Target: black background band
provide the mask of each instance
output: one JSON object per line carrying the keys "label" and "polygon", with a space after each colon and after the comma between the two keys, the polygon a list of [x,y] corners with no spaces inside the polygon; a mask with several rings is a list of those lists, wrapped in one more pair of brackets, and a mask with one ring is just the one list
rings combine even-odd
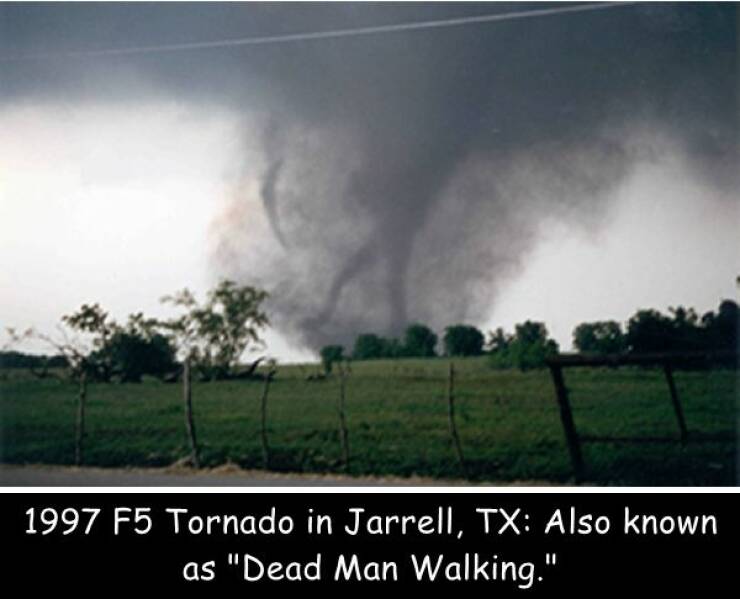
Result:
{"label": "black background band", "polygon": [[[2,499],[3,584],[7,590],[12,583],[28,591],[69,589],[83,592],[164,590],[201,592],[227,589],[259,596],[271,591],[339,592],[363,588],[386,592],[441,590],[479,596],[506,596],[568,594],[588,596],[616,591],[653,592],[721,591],[736,588],[740,533],[737,494],[728,493],[423,493],[239,493],[3,494]],[[476,553],[481,561],[534,563],[534,578],[528,586],[522,575],[516,580],[487,580],[446,581],[442,568],[435,582],[417,581],[410,558],[413,553],[416,557],[444,555],[443,563],[472,561]],[[174,534],[173,517],[166,508],[184,508],[191,515],[264,516],[274,507],[278,516],[291,516],[295,528],[289,535],[233,534],[190,534],[181,518],[181,533]],[[423,534],[412,528],[403,535],[397,529],[386,535],[347,534],[342,527],[355,525],[350,508],[365,508],[365,515],[431,515],[436,524],[440,509],[452,508],[454,534]],[[312,561],[321,553],[322,581],[244,581],[242,565],[229,565],[229,554],[253,555],[264,562]],[[628,534],[624,533],[625,507],[632,517],[637,514],[677,517],[711,515],[716,518],[717,534]],[[42,508],[101,508],[88,536],[81,533],[87,518],[82,512],[81,525],[71,534],[63,535],[64,524],[47,536],[40,533],[47,527],[38,520]],[[396,562],[398,578],[381,581],[333,580],[338,556],[356,555],[360,564]],[[151,507],[152,528],[145,536],[134,533],[135,522],[121,522],[119,535],[114,535],[114,509]],[[607,516],[611,529],[605,534],[569,534],[571,516]],[[182,574],[187,563],[204,564],[213,560],[215,575],[211,581],[185,581]],[[333,535],[306,533],[308,512],[333,516]],[[484,534],[483,517],[476,509],[502,509],[508,517],[521,510],[512,521],[520,531],[516,534],[501,511],[490,514],[490,534]],[[545,535],[545,525],[560,508],[566,533],[555,526]],[[36,534],[27,534],[30,508],[34,509]],[[190,566],[191,575],[199,566]]]}

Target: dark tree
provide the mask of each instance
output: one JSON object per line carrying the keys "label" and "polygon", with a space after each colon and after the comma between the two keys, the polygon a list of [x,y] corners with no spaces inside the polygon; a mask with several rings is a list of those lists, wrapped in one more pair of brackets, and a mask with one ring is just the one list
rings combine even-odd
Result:
{"label": "dark tree", "polygon": [[702,324],[706,332],[706,343],[709,348],[720,350],[735,350],[739,348],[740,344],[740,311],[736,302],[729,300],[725,300],[721,302],[717,313],[711,312],[707,313],[702,319]]}
{"label": "dark tree", "polygon": [[330,374],[334,363],[341,362],[344,358],[343,354],[344,348],[339,345],[329,345],[321,348],[320,353],[323,368],[326,374]]}
{"label": "dark tree", "polygon": [[466,325],[455,325],[446,328],[443,340],[445,354],[451,356],[472,356],[481,355],[483,350],[484,336],[480,330],[472,326]]}
{"label": "dark tree", "polygon": [[376,359],[384,357],[387,350],[386,343],[380,336],[371,333],[359,334],[356,339],[352,354],[354,359],[361,360],[372,359]]}
{"label": "dark tree", "polygon": [[401,342],[395,338],[381,338],[382,348],[381,353],[381,357],[386,358],[399,358],[404,356],[404,348]]}
{"label": "dark tree", "polygon": [[357,336],[352,354],[353,359],[363,360],[385,358],[396,358],[404,356],[404,348],[397,338],[385,338],[375,334],[368,333]]}
{"label": "dark tree", "polygon": [[706,343],[705,334],[700,325],[698,316],[692,307],[687,309],[681,306],[674,308],[672,307],[668,309],[672,316],[671,349],[682,351],[698,351],[706,348]]}
{"label": "dark tree", "polygon": [[416,323],[409,326],[405,331],[403,345],[403,354],[410,357],[432,357],[436,355],[435,350],[438,339],[436,334],[428,327],[422,324]]}
{"label": "dark tree", "polygon": [[620,323],[610,320],[608,321],[601,321],[579,324],[575,329],[573,333],[573,339],[574,345],[579,352],[602,354],[620,353],[626,350],[626,340]]}
{"label": "dark tree", "polygon": [[161,378],[177,370],[176,349],[172,341],[158,330],[159,324],[155,319],[146,319],[141,312],[130,316],[125,328],[117,327],[109,341],[106,348],[115,372],[122,382],[141,382],[142,376],[149,375]]}
{"label": "dark tree", "polygon": [[63,322],[76,331],[84,332],[91,335],[93,348],[85,357],[86,373],[97,380],[106,382],[115,377],[124,382],[140,382],[143,375],[163,376],[177,369],[175,357],[176,350],[170,339],[158,331],[159,323],[153,319],[146,319],[141,312],[131,315],[125,328],[108,318],[108,314],[102,310],[98,304],[82,306],[78,312],[63,317]]}
{"label": "dark tree", "polygon": [[128,331],[121,331],[114,334],[109,343],[107,350],[116,375],[120,377],[121,382],[127,382],[140,383],[143,375],[152,375],[160,378],[176,370],[175,349],[168,338],[160,334],[156,334],[148,338]]}
{"label": "dark tree", "polygon": [[631,317],[627,325],[626,341],[630,351],[635,353],[658,352],[663,352],[675,349],[673,342],[673,324],[669,318],[658,311],[650,309],[651,310],[640,310]]}

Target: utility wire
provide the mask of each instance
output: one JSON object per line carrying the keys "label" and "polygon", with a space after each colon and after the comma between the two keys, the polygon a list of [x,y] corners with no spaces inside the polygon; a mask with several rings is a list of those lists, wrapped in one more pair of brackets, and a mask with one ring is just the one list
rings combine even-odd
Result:
{"label": "utility wire", "polygon": [[28,54],[0,58],[0,62],[20,62],[52,59],[145,54],[205,49],[275,44],[381,34],[489,23],[584,12],[604,10],[632,6],[639,2],[599,2],[572,6],[550,8],[504,13],[479,15],[435,20],[408,22],[384,25],[355,28],[238,38],[171,44],[112,48],[86,51],[51,52]]}

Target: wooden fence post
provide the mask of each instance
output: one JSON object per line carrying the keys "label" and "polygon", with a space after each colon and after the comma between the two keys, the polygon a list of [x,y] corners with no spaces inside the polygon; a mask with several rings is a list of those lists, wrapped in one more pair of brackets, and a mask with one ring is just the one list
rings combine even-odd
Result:
{"label": "wooden fence post", "polygon": [[569,402],[567,389],[565,385],[561,367],[555,364],[549,365],[556,392],[560,415],[573,468],[576,482],[580,482],[583,478],[584,465],[579,442]]}
{"label": "wooden fence post", "polygon": [[263,391],[261,399],[261,441],[262,447],[263,467],[269,470],[270,460],[267,433],[267,403],[269,388],[272,378],[275,374],[275,370],[270,370],[265,376]]}
{"label": "wooden fence post", "polygon": [[87,383],[85,370],[83,369],[80,376],[79,385],[78,406],[76,422],[75,457],[75,465],[80,466],[83,462],[83,447],[85,432],[85,415],[86,399]]}
{"label": "wooden fence post", "polygon": [[350,452],[348,438],[348,432],[345,413],[346,383],[346,373],[344,368],[340,365],[339,369],[340,375],[340,390],[338,406],[340,425],[340,438],[342,449],[342,455],[343,465],[345,472],[349,470],[350,458]]}
{"label": "wooden fence post", "polygon": [[667,362],[664,366],[664,371],[670,393],[672,405],[676,416],[679,428],[681,445],[685,445],[688,438],[688,432],[681,404],[678,395],[672,372],[672,366]]}
{"label": "wooden fence post", "polygon": [[195,468],[199,468],[200,466],[192,406],[191,379],[191,375],[189,359],[185,358],[183,366],[183,392],[185,411],[185,422],[191,449],[191,462]]}
{"label": "wooden fence post", "polygon": [[447,397],[448,409],[448,421],[450,434],[452,438],[462,473],[464,478],[467,478],[467,471],[460,441],[455,422],[454,399],[454,366],[451,361],[449,364]]}

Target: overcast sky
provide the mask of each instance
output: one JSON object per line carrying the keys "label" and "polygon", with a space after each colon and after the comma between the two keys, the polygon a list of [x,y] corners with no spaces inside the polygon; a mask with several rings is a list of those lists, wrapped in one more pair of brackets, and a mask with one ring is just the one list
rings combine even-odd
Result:
{"label": "overcast sky", "polygon": [[218,5],[0,5],[0,167],[0,325],[52,331],[60,316],[87,302],[98,302],[120,319],[135,311],[167,316],[158,298],[186,286],[201,294],[222,276],[262,285],[272,292],[269,352],[283,360],[307,359],[321,342],[346,341],[362,331],[395,334],[404,323],[419,319],[437,328],[464,321],[488,330],[529,319],[544,320],[562,347],[569,348],[573,326],[596,318],[626,320],[637,308],[687,305],[704,312],[737,295],[735,277],[740,273],[735,6],[644,6],[360,37],[116,56],[66,56],[62,53],[359,27],[541,9],[537,4],[332,6]]}

